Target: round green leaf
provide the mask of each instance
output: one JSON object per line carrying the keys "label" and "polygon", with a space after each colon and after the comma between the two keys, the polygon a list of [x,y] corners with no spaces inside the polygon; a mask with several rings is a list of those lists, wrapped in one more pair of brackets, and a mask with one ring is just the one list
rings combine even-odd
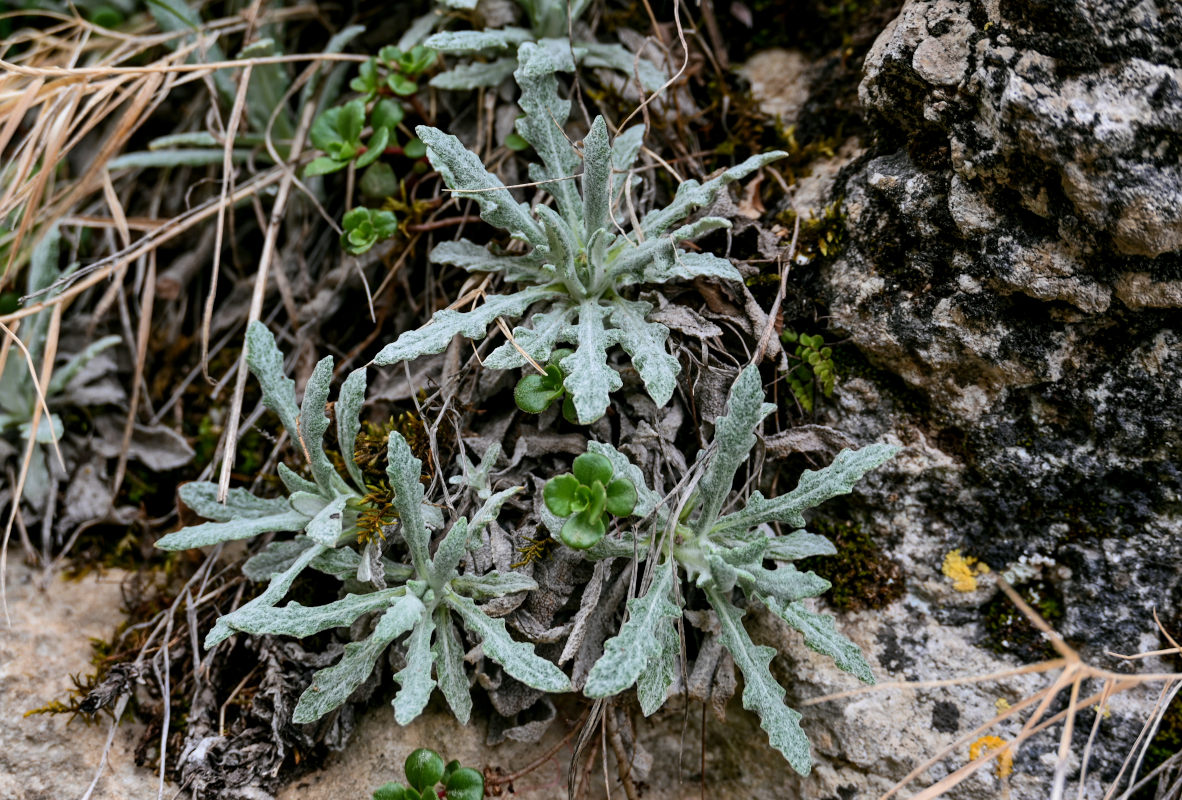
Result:
{"label": "round green leaf", "polygon": [[589,486],[597,481],[604,485],[608,484],[611,480],[613,473],[611,462],[604,456],[596,453],[584,453],[574,459],[573,472],[575,477],[584,485]]}
{"label": "round green leaf", "polygon": [[482,800],[484,793],[484,779],[481,773],[471,768],[461,768],[457,769],[448,776],[445,782],[446,792],[445,796],[446,800]]}
{"label": "round green leaf", "polygon": [[365,167],[372,163],[383,154],[386,148],[390,134],[390,130],[384,127],[376,129],[374,134],[367,143],[366,148],[366,152],[357,159],[357,167]]}
{"label": "round green leaf", "polygon": [[421,791],[426,788],[433,787],[438,783],[444,773],[444,761],[437,752],[426,748],[419,748],[410,754],[405,763],[405,773],[408,781],[414,789]]}
{"label": "round green leaf", "polygon": [[398,193],[399,183],[391,166],[384,162],[375,162],[366,169],[359,183],[359,187],[363,194],[375,198],[382,198],[394,196]]}
{"label": "round green leaf", "polygon": [[576,514],[570,517],[564,524],[560,532],[560,538],[568,546],[574,549],[586,549],[591,547],[601,540],[606,532],[606,525],[601,514],[592,516],[585,513]]}
{"label": "round green leaf", "polygon": [[548,509],[557,516],[564,517],[571,515],[573,511],[572,504],[579,486],[578,480],[569,472],[550,479],[545,485],[543,492],[543,499]]}
{"label": "round green leaf", "polygon": [[504,143],[507,148],[514,151],[523,151],[529,147],[529,143],[522,137],[515,133],[510,133],[505,139]]}
{"label": "round green leaf", "polygon": [[633,512],[637,501],[637,492],[634,485],[627,479],[616,479],[609,483],[606,490],[606,508],[608,512],[617,517],[627,516]]}
{"label": "round green leaf", "polygon": [[417,90],[417,84],[401,75],[396,73],[390,75],[387,79],[387,84],[392,91],[398,95],[407,96],[414,94]]}
{"label": "round green leaf", "polygon": [[373,800],[406,800],[407,789],[402,785],[395,782],[388,782],[373,792]]}
{"label": "round green leaf", "polygon": [[539,414],[547,408],[562,392],[561,385],[557,391],[547,383],[545,376],[535,373],[531,373],[524,376],[518,383],[514,391],[514,399],[519,408],[528,413]]}
{"label": "round green leaf", "polygon": [[376,103],[371,113],[370,119],[372,127],[376,130],[380,128],[388,129],[392,133],[397,126],[402,122],[405,112],[400,103],[393,99],[385,98]]}
{"label": "round green leaf", "polygon": [[409,158],[418,159],[426,156],[426,145],[419,138],[412,138],[406,144],[403,149],[404,154]]}

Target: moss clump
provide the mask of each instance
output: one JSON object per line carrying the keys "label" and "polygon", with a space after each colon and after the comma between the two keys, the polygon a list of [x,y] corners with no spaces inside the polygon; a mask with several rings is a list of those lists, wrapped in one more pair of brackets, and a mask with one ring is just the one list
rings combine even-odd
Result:
{"label": "moss clump", "polygon": [[[1028,664],[1056,657],[1054,649],[1044,636],[1008,598],[999,593],[981,608],[981,616],[986,627],[985,646],[993,652],[1013,654]],[[1038,579],[1015,588],[1021,597],[1053,628],[1064,616],[1063,597],[1052,584]]]}
{"label": "moss clump", "polygon": [[870,534],[851,521],[830,522],[815,519],[810,527],[813,531],[829,538],[838,550],[836,555],[810,558],[797,562],[800,569],[813,571],[833,584],[827,596],[839,610],[848,611],[881,608],[902,597],[905,587],[901,564],[888,557]]}

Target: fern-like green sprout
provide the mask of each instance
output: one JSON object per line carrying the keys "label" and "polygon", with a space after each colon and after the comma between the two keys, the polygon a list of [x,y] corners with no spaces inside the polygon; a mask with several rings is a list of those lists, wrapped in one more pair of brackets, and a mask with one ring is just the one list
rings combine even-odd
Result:
{"label": "fern-like green sprout", "polygon": [[[428,522],[441,527],[442,515],[424,500],[421,463],[399,432],[390,432],[387,448],[387,475],[402,538],[409,553],[410,564],[395,563],[381,555],[381,541],[370,538],[362,552],[357,552],[357,508],[366,491],[361,470],[352,458],[366,386],[365,368],[353,372],[344,380],[336,405],[337,437],[343,452],[346,476],[338,473],[324,449],[323,438],[329,424],[326,409],[332,373],[332,357],[320,360],[308,381],[301,406],[297,406],[293,382],[283,374],[283,357],[267,327],[255,321],[247,331],[246,360],[262,387],[264,403],[276,413],[309,462],[312,481],[281,464],[278,473],[290,494],[271,499],[257,497],[242,489],[231,490],[225,504],[217,502],[215,483],[190,483],[180,488],[181,500],[210,521],[169,534],[156,543],[161,549],[178,550],[244,539],[268,532],[302,532],[295,540],[276,542],[248,561],[243,570],[252,580],[269,580],[267,588],[251,601],[219,619],[204,641],[209,649],[236,632],[304,637],[329,629],[349,626],[367,612],[379,615],[372,631],[366,639],[346,645],[343,658],[335,665],[317,672],[296,706],[293,721],[311,722],[338,707],[367,679],[386,647],[407,633],[407,667],[394,675],[401,687],[394,700],[396,721],[405,725],[420,714],[437,684],[458,719],[467,722],[471,709],[469,685],[463,666],[464,649],[453,625],[453,615],[482,642],[484,653],[522,683],[551,693],[569,690],[569,681],[561,670],[509,636],[503,620],[490,618],[475,601],[537,588],[532,579],[518,573],[461,576],[459,567],[469,545],[520,486],[490,494],[471,520],[456,520],[431,556]],[[370,586],[374,591],[348,595],[324,606],[278,605],[305,567]]]}
{"label": "fern-like green sprout", "polygon": [[[805,532],[803,511],[837,495],[848,493],[861,476],[895,455],[896,446],[874,444],[856,451],[843,450],[827,468],[803,473],[794,491],[770,499],[757,492],[733,511],[725,513],[737,471],[757,441],[756,431],[774,406],[765,403],[758,369],[750,366],[740,373],[729,395],[727,414],[716,420],[714,442],[700,466],[702,474],[679,519],[674,520],[658,505],[660,498],[644,484],[642,472],[611,446],[592,442],[588,449],[610,461],[616,474],[630,477],[637,490],[636,516],[652,515],[652,524],[619,541],[604,540],[587,552],[593,557],[632,556],[635,551],[655,562],[647,591],[627,603],[627,619],[617,635],[605,642],[604,653],[591,670],[583,691],[594,699],[615,695],[635,685],[643,713],[650,715],[662,705],[673,682],[680,649],[676,625],[685,593],[675,591],[675,584],[684,579],[698,586],[718,619],[721,641],[744,676],[743,706],[757,713],[772,744],[801,775],[811,770],[809,743],[799,724],[800,714],[783,703],[785,692],[768,670],[775,650],[754,644],[742,623],[743,607],[758,602],[803,634],[807,646],[834,659],[838,667],[871,684],[874,678],[858,647],[838,632],[832,618],[809,610],[801,601],[824,593],[831,584],[813,573],[797,571],[791,560],[837,552],[823,536]],[[768,524],[778,522],[796,531],[777,536]],[[543,517],[552,534],[561,531],[561,520]],[[746,602],[735,605],[736,591]],[[766,568],[766,561],[779,562],[775,568]]]}
{"label": "fern-like green sprout", "polygon": [[836,370],[832,357],[832,349],[824,344],[823,338],[819,335],[800,334],[792,330],[785,330],[780,337],[784,344],[795,344],[794,356],[799,362],[791,367],[785,374],[786,381],[795,398],[806,413],[812,413],[817,393],[827,397],[832,397],[836,379]]}
{"label": "fern-like green sprout", "polygon": [[742,277],[729,261],[709,253],[682,251],[678,244],[731,225],[726,219],[707,217],[679,226],[684,217],[711,203],[723,188],[784,154],[778,151],[752,157],[703,183],[691,179],[681,184],[668,206],[646,213],[635,228],[619,205],[631,182],[627,176],[640,150],[643,126],[632,127],[611,140],[603,117],[596,118],[579,154],[562,131],[572,104],[558,96],[555,55],[550,48],[530,43],[521,45],[517,74],[524,114],[517,122],[517,131],[533,146],[543,162],[531,166],[530,176],[552,195],[556,206],[538,205],[532,213],[453,136],[423,125],[416,130],[428,149],[428,158],[450,188],[479,204],[482,218],[533,248],[524,255],[508,255],[463,239],[438,245],[430,254],[431,261],[502,275],[507,283],[523,285],[518,291],[488,296],[483,305],[471,311],[441,310],[424,328],[405,333],[380,351],[373,363],[387,365],[443,351],[456,334],[479,340],[498,317],[530,317],[532,327],[516,327],[513,342],[498,347],[483,361],[486,367],[505,370],[548,361],[561,341],[574,346],[559,363],[577,421],[586,425],[601,417],[623,380],[607,362],[608,349],[618,344],[630,357],[652,399],[661,407],[671,398],[681,366],[667,348],[668,328],[646,319],[651,304],[626,297],[631,286],[702,277],[736,281]]}

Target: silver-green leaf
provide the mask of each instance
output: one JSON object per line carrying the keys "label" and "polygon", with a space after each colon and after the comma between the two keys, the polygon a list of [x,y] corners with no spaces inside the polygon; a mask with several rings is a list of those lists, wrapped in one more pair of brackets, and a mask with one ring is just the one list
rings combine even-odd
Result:
{"label": "silver-green leaf", "polygon": [[504,620],[491,618],[475,605],[472,600],[449,592],[444,599],[448,606],[460,616],[468,630],[481,639],[484,652],[487,657],[501,665],[508,674],[525,684],[539,690],[556,693],[570,691],[570,680],[557,666],[535,654],[532,646],[514,641],[507,632]]}
{"label": "silver-green leaf", "polygon": [[662,629],[670,627],[670,621],[678,618],[682,610],[669,599],[674,571],[669,563],[657,567],[654,579],[645,595],[629,600],[627,604],[628,618],[617,634],[605,643],[603,654],[591,669],[583,691],[588,697],[597,698],[613,696],[623,691],[635,683],[651,659],[660,656],[664,644]]}

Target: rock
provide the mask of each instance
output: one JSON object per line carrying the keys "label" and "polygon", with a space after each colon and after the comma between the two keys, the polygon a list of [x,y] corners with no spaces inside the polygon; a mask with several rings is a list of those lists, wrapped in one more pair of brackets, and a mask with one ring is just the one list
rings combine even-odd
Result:
{"label": "rock", "polygon": [[785,128],[795,124],[809,97],[811,63],[801,52],[782,49],[773,49],[758,53],[750,58],[739,70],[739,74],[749,82],[752,95],[763,113],[776,120]]}
{"label": "rock", "polygon": [[[0,796],[14,800],[82,797],[96,773],[107,737],[108,717],[100,717],[100,725],[86,725],[81,717],[70,723],[67,715],[25,715],[29,710],[66,697],[73,686],[70,676],[91,671],[90,637],[108,638],[122,620],[120,584],[123,574],[117,571],[72,582],[57,578],[46,587],[40,586],[41,574],[21,565],[15,552],[10,554],[7,591],[12,623],[0,636],[0,782]],[[136,767],[134,753],[140,727],[125,722],[116,733],[108,764],[92,798],[106,800],[156,797],[158,786],[157,776],[150,770]],[[165,797],[176,795],[177,787],[166,782]]]}

